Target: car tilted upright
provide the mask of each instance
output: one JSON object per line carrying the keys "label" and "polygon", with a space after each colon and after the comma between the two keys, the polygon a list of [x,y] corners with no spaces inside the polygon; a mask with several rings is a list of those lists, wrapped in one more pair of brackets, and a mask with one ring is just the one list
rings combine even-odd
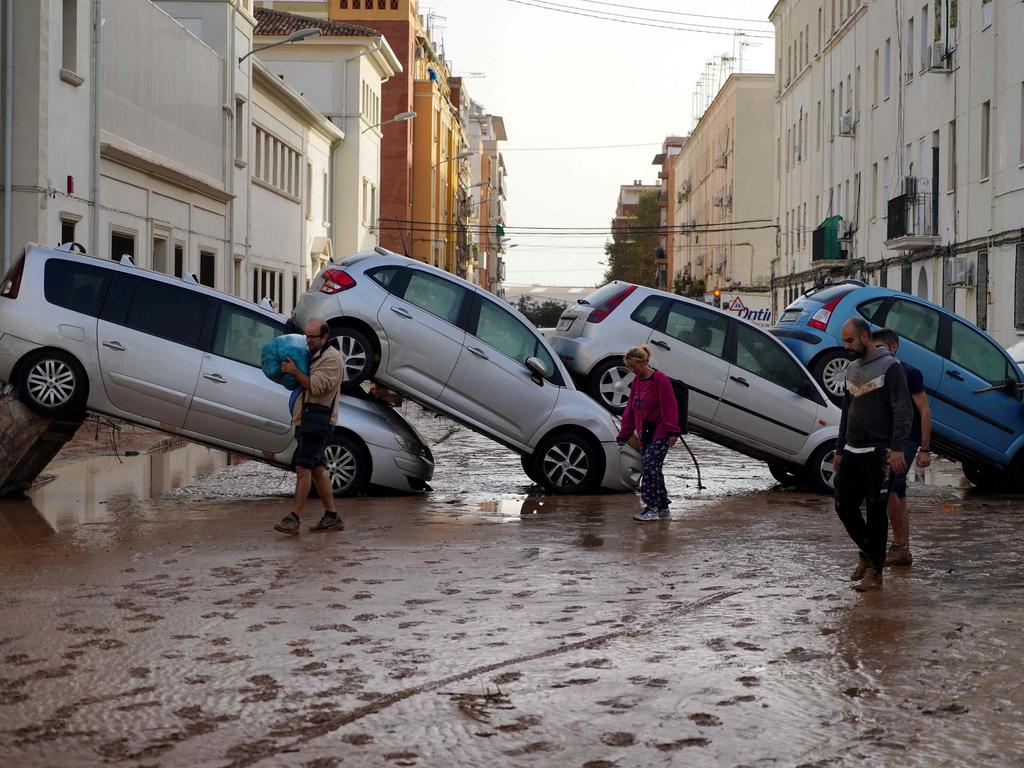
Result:
{"label": "car tilted upright", "polygon": [[496,297],[447,272],[379,248],[374,251],[355,254],[328,266],[316,277],[297,304],[291,321],[300,327],[316,316],[327,320],[346,357],[346,381],[352,385],[371,378],[495,440],[521,455],[523,468],[531,479],[549,490],[561,493],[583,493],[600,487],[622,490],[635,488],[640,476],[639,454],[616,444],[617,427],[610,415],[579,391],[540,333],[523,316]]}
{"label": "car tilted upright", "polygon": [[[287,389],[268,380],[260,367],[263,344],[286,331],[286,320],[274,312],[195,283],[87,255],[30,245],[0,285],[0,381],[15,383],[22,401],[41,414],[60,417],[89,410],[148,426],[285,467],[290,466],[295,444]],[[372,484],[405,491],[425,491],[434,469],[432,453],[413,427],[388,405],[374,401],[360,391],[339,397],[340,419],[326,451],[327,466],[336,495],[352,495]]]}

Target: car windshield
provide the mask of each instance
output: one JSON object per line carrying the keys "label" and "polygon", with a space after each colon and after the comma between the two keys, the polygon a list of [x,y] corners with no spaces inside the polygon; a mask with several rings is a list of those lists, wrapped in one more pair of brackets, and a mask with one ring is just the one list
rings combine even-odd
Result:
{"label": "car windshield", "polygon": [[836,298],[840,298],[850,293],[855,290],[860,286],[849,284],[839,284],[841,285],[826,286],[816,291],[813,291],[800,298],[811,300],[825,304]]}

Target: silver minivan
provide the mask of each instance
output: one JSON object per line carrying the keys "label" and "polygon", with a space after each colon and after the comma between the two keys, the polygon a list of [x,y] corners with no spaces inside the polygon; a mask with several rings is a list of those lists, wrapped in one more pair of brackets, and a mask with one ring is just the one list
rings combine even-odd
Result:
{"label": "silver minivan", "polygon": [[[23,401],[39,413],[59,417],[89,409],[283,466],[289,466],[295,444],[287,390],[265,378],[260,365],[263,344],[287,331],[285,318],[269,310],[196,284],[192,275],[180,279],[73,252],[30,245],[0,285],[0,380],[15,384]],[[339,397],[340,422],[327,449],[328,468],[337,495],[352,495],[372,484],[403,491],[425,491],[434,471],[433,456],[417,431],[389,406],[358,392]]]}
{"label": "silver minivan", "polygon": [[628,347],[646,344],[653,348],[653,365],[690,388],[690,419],[693,430],[706,438],[766,462],[775,478],[786,484],[804,484],[822,492],[831,492],[833,471],[831,464],[841,414],[796,358],[779,340],[751,323],[692,299],[626,282],[613,282],[602,287],[563,312],[556,328],[546,334],[557,354],[585,391],[612,413],[621,413],[627,401],[632,376],[621,360]]}

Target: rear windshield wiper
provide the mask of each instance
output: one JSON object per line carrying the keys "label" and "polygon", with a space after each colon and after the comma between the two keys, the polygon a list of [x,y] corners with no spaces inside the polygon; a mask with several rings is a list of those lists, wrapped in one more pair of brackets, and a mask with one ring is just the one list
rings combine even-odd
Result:
{"label": "rear windshield wiper", "polygon": [[577,304],[590,306],[590,305],[589,301],[585,298],[580,298],[582,299],[577,299]]}

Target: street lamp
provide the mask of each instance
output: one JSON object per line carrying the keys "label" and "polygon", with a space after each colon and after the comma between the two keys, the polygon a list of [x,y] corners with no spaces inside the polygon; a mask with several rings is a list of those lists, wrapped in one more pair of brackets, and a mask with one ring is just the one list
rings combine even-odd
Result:
{"label": "street lamp", "polygon": [[251,50],[251,51],[238,59],[239,64],[247,58],[255,53],[288,43],[296,42],[321,35],[322,31],[320,28],[312,27],[299,30],[293,33],[283,40]]}
{"label": "street lamp", "polygon": [[374,125],[369,126],[360,133],[364,133],[370,129],[379,127],[383,125],[391,123],[408,121],[414,119],[417,114],[414,110],[408,112],[404,112],[397,115],[390,119]]}
{"label": "street lamp", "polygon": [[467,159],[475,154],[473,151],[466,151],[455,155],[443,160],[436,164],[432,165],[432,168],[436,168],[443,164],[453,161]]}

